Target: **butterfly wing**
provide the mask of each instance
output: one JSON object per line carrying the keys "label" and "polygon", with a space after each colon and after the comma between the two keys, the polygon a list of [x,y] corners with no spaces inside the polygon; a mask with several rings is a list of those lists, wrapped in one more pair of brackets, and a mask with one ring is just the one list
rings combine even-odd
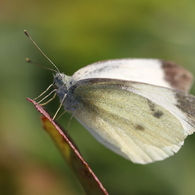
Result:
{"label": "butterfly wing", "polygon": [[73,86],[68,95],[66,96],[77,101],[75,109],[74,115],[80,123],[88,129],[95,138],[107,147],[126,158],[136,163],[144,164],[164,159],[172,155],[180,149],[186,136],[194,132],[195,118],[194,120],[195,112],[195,97],[176,90],[144,84],[144,83],[131,82],[109,79],[88,79],[78,82],[76,86]]}
{"label": "butterfly wing", "polygon": [[97,62],[89,65],[75,72],[72,78],[75,83],[81,80],[91,78],[108,78],[117,79],[147,83],[160,86],[177,89],[187,92],[190,88],[193,80],[192,74],[181,67],[172,62],[164,61],[156,59],[117,59],[115,60],[109,60]]}

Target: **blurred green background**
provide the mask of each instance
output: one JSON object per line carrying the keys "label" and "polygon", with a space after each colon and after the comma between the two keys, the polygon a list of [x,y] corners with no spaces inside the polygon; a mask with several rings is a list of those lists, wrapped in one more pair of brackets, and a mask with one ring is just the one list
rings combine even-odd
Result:
{"label": "blurred green background", "polygon": [[[47,1],[43,0],[35,1],[24,0],[6,1],[0,0],[0,70],[1,88],[0,103],[1,107],[0,150],[0,194],[15,195],[80,195],[84,193],[78,181],[67,167],[48,135],[42,130],[38,112],[34,108],[25,98],[29,97],[33,98],[39,95],[53,80],[52,72],[25,62],[24,58],[28,57],[44,66],[51,67],[50,63],[44,58],[24,34],[22,30],[27,29],[29,33],[43,50],[62,72],[70,75],[83,66],[100,60],[120,58],[157,58],[175,61],[195,74],[195,1],[191,0],[184,1],[180,0],[158,1],[150,0],[116,0],[80,1],[76,0],[68,1]],[[188,137],[183,148],[175,156],[163,161],[142,166],[134,164],[113,153],[97,142],[74,118],[70,125],[69,132],[79,147],[84,157],[105,187],[111,195],[151,195],[155,194],[178,195],[195,194],[194,184],[195,180],[195,135]],[[57,99],[45,107],[53,114],[57,109],[59,104]],[[65,114],[59,121],[66,129],[70,118],[70,114]],[[195,94],[194,86],[190,93]]]}

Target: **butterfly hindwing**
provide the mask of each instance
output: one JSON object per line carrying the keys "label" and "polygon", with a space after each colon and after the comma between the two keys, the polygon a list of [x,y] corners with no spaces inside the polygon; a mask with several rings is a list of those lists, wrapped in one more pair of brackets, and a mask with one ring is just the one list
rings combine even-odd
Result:
{"label": "butterfly hindwing", "polygon": [[[195,130],[193,129],[194,116],[190,116],[190,121],[183,122],[188,119],[176,103],[176,95],[186,94],[180,91],[155,86],[142,83],[109,79],[86,79],[77,83],[70,92],[67,97],[70,96],[77,101],[77,105],[75,109],[74,115],[78,120],[84,126],[103,144],[115,152],[131,160],[136,163],[144,164],[166,158],[172,155],[179,150],[186,136]],[[195,99],[192,95],[186,104]],[[190,126],[186,124],[190,122]]]}

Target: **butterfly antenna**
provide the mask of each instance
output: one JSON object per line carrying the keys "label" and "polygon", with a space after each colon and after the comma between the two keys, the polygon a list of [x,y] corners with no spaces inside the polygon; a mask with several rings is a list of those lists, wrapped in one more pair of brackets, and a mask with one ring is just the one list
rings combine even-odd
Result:
{"label": "butterfly antenna", "polygon": [[[58,73],[59,72],[60,72],[56,65],[52,62],[48,56],[44,53],[36,43],[28,33],[25,29],[24,31],[25,35],[29,38],[36,47],[48,61],[54,66]],[[28,61],[26,62],[31,62],[29,61]]]}
{"label": "butterfly antenna", "polygon": [[41,65],[33,61],[28,58],[26,58],[25,61],[32,64],[36,65],[45,69],[50,70],[57,73],[58,71],[54,69],[47,67]]}

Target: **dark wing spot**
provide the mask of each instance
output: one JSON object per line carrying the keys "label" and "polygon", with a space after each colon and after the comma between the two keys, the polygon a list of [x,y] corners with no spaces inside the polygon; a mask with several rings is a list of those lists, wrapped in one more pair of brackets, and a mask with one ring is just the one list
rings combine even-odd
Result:
{"label": "dark wing spot", "polygon": [[174,63],[173,62],[163,61],[162,62],[162,67],[164,71],[165,75],[165,79],[173,88],[178,89],[183,91],[188,92],[191,86],[193,79],[193,77],[191,73]]}
{"label": "dark wing spot", "polygon": [[185,115],[187,116],[189,121],[190,121],[190,124],[193,124],[195,127],[195,96],[194,96],[190,94],[180,92],[176,92],[178,93],[175,93],[175,96],[177,101],[177,105],[176,105],[184,114]]}
{"label": "dark wing spot", "polygon": [[175,96],[177,100],[177,104],[176,106],[182,111],[188,114],[193,116],[194,118],[195,114],[195,96],[193,96],[190,94],[179,92],[174,94],[176,95]]}
{"label": "dark wing spot", "polygon": [[147,99],[149,107],[154,117],[159,118],[161,118],[162,117],[164,113],[162,111],[158,110],[157,110],[155,105],[152,101],[148,100]]}
{"label": "dark wing spot", "polygon": [[161,118],[162,117],[164,113],[161,111],[155,111],[153,114],[153,116],[157,118]]}
{"label": "dark wing spot", "polygon": [[146,129],[141,125],[140,126],[139,124],[135,126],[135,129],[138,130],[142,130],[142,131]]}

